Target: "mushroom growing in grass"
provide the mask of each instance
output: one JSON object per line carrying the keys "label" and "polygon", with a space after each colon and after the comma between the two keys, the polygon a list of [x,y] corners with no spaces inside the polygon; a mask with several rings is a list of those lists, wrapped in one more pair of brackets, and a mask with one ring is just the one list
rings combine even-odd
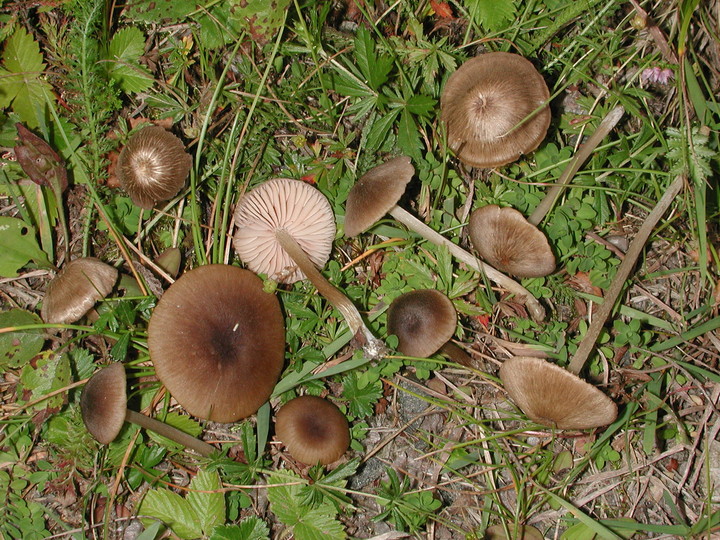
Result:
{"label": "mushroom growing in grass", "polygon": [[120,153],[117,164],[116,173],[120,184],[137,206],[146,209],[150,209],[159,202],[167,201],[176,195],[184,186],[192,164],[192,158],[185,150],[185,146],[179,138],[160,126],[148,126],[135,133],[129,140]]}
{"label": "mushroom growing in grass", "polygon": [[544,319],[545,312],[540,303],[522,286],[490,265],[480,261],[471,254],[438,233],[396,204],[404,192],[407,184],[416,172],[408,156],[399,156],[370,170],[359,179],[348,194],[345,221],[345,234],[350,237],[355,236],[368,229],[385,215],[389,214],[409,229],[434,244],[446,247],[453,256],[478,272],[483,272],[492,281],[516,295],[518,299],[525,302],[533,318],[537,320]]}
{"label": "mushroom growing in grass", "polygon": [[208,456],[217,451],[214,447],[175,428],[157,420],[127,408],[126,377],[124,366],[120,363],[114,363],[98,371],[89,379],[84,388],[81,397],[81,407],[82,417],[87,429],[96,440],[102,444],[109,444],[117,437],[125,421],[133,423],[156,433],[195,451],[204,456]]}
{"label": "mushroom growing in grass", "polygon": [[94,257],[85,257],[71,261],[48,284],[41,311],[41,316],[44,322],[54,324],[69,324],[77,321],[90,311],[97,302],[107,296],[112,290],[118,278],[118,270]]}
{"label": "mushroom growing in grass", "polygon": [[512,208],[501,208],[495,205],[488,205],[472,211],[468,226],[468,232],[473,245],[482,258],[501,271],[523,278],[547,276],[555,270],[555,258],[545,235],[535,226],[529,223],[520,212]]}
{"label": "mushroom growing in grass", "polygon": [[308,465],[320,464],[325,465],[335,462],[343,455],[350,445],[350,436],[348,423],[346,417],[334,404],[327,400],[316,396],[303,396],[291,400],[281,407],[276,416],[275,430],[277,437],[286,447],[291,456],[296,460]]}
{"label": "mushroom growing in grass", "polygon": [[267,274],[270,278],[281,283],[293,283],[304,278],[309,279],[321,294],[343,315],[353,335],[365,341],[363,347],[368,357],[375,358],[382,356],[385,351],[385,345],[371,334],[354,304],[319,272],[329,257],[336,229],[334,215],[328,201],[319,190],[301,181],[284,178],[275,178],[261,184],[243,196],[237,204],[234,215],[234,222],[237,228],[233,240],[234,248],[244,263],[254,272]]}
{"label": "mushroom growing in grass", "polygon": [[405,355],[422,358],[426,358],[439,351],[445,354],[458,364],[472,366],[472,360],[466,352],[450,341],[457,327],[457,313],[451,300],[442,292],[431,289],[422,289],[405,293],[393,300],[388,309],[387,316],[388,333],[398,336],[398,350]]}
{"label": "mushroom growing in grass", "polygon": [[176,400],[192,415],[217,422],[232,422],[253,414],[269,397],[283,368],[285,343],[284,320],[277,297],[263,290],[263,282],[250,271],[227,265],[208,265],[193,269],[183,275],[165,292],[152,313],[148,329],[148,347],[157,376]]}
{"label": "mushroom growing in grass", "polygon": [[496,167],[512,162],[536,149],[545,137],[551,118],[551,113],[548,106],[549,92],[546,83],[530,61],[516,54],[504,52],[489,52],[468,60],[449,77],[441,97],[441,117],[447,127],[448,144],[462,162],[475,167]]}

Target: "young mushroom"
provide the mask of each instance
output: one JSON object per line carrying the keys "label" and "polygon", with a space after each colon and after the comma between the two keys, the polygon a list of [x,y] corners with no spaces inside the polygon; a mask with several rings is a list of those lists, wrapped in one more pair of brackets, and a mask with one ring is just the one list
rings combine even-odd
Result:
{"label": "young mushroom", "polygon": [[208,456],[217,451],[214,447],[179,430],[155,419],[131,410],[127,408],[126,377],[124,366],[118,362],[101,369],[90,378],[86,384],[81,395],[81,411],[84,424],[93,437],[102,444],[108,444],[116,438],[125,422],[127,421],[153,431],[188,448],[192,449],[204,456]]}
{"label": "young mushroom", "polygon": [[41,316],[44,322],[52,324],[70,324],[77,321],[90,311],[97,302],[107,296],[112,290],[118,278],[118,270],[94,257],[85,257],[71,261],[49,282],[41,310]]}
{"label": "young mushroom", "polygon": [[321,294],[342,314],[354,336],[364,340],[363,348],[368,357],[375,358],[382,356],[385,350],[384,344],[372,335],[354,304],[319,272],[329,257],[336,229],[334,215],[328,201],[319,190],[301,181],[284,178],[275,178],[261,184],[243,196],[237,204],[234,215],[234,221],[237,228],[233,240],[234,247],[243,262],[254,272],[267,274],[270,278],[281,283],[293,283],[304,278],[309,279]]}
{"label": "young mushroom", "polygon": [[284,320],[277,297],[264,291],[262,281],[250,271],[227,265],[208,265],[193,269],[183,275],[165,292],[152,313],[148,329],[148,347],[157,376],[176,400],[192,415],[217,422],[232,422],[253,414],[269,397],[283,368],[285,343]]}
{"label": "young mushroom", "polygon": [[343,455],[348,448],[350,443],[349,427],[345,415],[331,402],[317,396],[303,396],[291,400],[281,407],[276,416],[275,430],[277,437],[285,446],[292,457],[296,460],[308,465],[320,464],[325,465],[335,462]]}
{"label": "young mushroom", "polygon": [[525,301],[533,319],[542,320],[545,314],[543,307],[524,287],[488,264],[484,263],[425,224],[397,204],[415,171],[408,156],[400,156],[376,167],[364,174],[355,184],[348,194],[345,219],[345,234],[350,237],[355,236],[368,229],[384,215],[389,214],[409,229],[436,245],[445,246],[453,256],[477,271],[485,273],[489,279],[513,293],[521,300]]}
{"label": "young mushroom", "polygon": [[548,105],[549,93],[546,83],[530,61],[516,54],[504,52],[489,52],[468,60],[449,77],[441,97],[441,117],[447,126],[448,144],[460,160],[471,166],[488,168],[507,164],[536,149],[544,138],[550,123],[551,115]]}
{"label": "young mushroom", "polygon": [[450,341],[457,327],[457,313],[451,300],[442,292],[431,289],[422,289],[405,293],[393,300],[387,311],[387,319],[388,333],[398,336],[398,350],[405,355],[422,358],[426,358],[439,351],[445,354],[457,363],[466,366],[472,366],[473,362],[467,353]]}
{"label": "young mushroom", "polygon": [[135,133],[129,140],[120,153],[117,164],[116,174],[121,185],[136,205],[145,209],[150,209],[159,202],[167,201],[176,195],[184,186],[192,164],[192,160],[181,140],[170,132],[159,126],[148,126]]}
{"label": "young mushroom", "polygon": [[535,226],[529,223],[520,212],[512,208],[501,208],[495,205],[488,205],[472,211],[468,226],[468,232],[473,245],[482,258],[501,271],[523,278],[547,276],[555,270],[555,258],[545,235]]}

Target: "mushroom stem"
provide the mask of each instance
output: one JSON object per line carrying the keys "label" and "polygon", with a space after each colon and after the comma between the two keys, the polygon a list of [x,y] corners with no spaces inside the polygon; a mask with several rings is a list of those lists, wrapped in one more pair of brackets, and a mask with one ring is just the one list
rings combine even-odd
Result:
{"label": "mushroom stem", "polygon": [[215,447],[169,425],[127,408],[126,413],[125,420],[146,429],[151,430],[177,443],[194,450],[203,456],[207,457],[218,450]]}
{"label": "mushroom stem", "polygon": [[555,185],[549,189],[546,195],[528,219],[528,222],[536,226],[542,221],[554,204],[560,193],[598,145],[609,133],[616,125],[624,113],[624,108],[621,106],[617,106],[606,115],[597,129],[584,144],[580,147],[563,172]]}
{"label": "mushroom stem", "polygon": [[545,319],[545,311],[539,301],[533,297],[531,293],[514,280],[491,266],[481,261],[465,250],[452,242],[419,220],[414,216],[396,204],[388,213],[411,230],[434,244],[447,247],[452,255],[478,272],[484,272],[490,280],[503,287],[524,301],[534,320],[539,321]]}
{"label": "mushroom stem", "polygon": [[684,185],[685,177],[680,174],[672,183],[645,220],[632,241],[600,306],[595,314],[588,330],[568,367],[568,371],[576,375],[579,374],[588,358],[603,327],[624,287],[625,283],[654,227],[667,210]]}
{"label": "mushroom stem", "polygon": [[374,337],[363,321],[357,308],[344,294],[330,283],[319,271],[296,240],[285,229],[279,229],[274,232],[281,246],[305,275],[313,284],[321,295],[325,297],[344,317],[354,337],[360,332],[365,341],[364,349],[367,355],[373,358],[378,358],[384,355],[385,349],[383,342]]}
{"label": "mushroom stem", "polygon": [[456,363],[468,367],[473,367],[474,363],[470,355],[469,355],[460,347],[451,341],[447,341],[440,349],[440,352]]}

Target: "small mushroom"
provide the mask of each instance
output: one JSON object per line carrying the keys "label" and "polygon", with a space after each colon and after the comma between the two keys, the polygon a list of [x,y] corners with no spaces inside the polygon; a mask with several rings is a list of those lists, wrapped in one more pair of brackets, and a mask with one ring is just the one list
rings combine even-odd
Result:
{"label": "small mushroom", "polygon": [[124,147],[119,155],[116,174],[121,185],[136,205],[145,209],[150,209],[159,202],[167,201],[176,195],[184,186],[192,164],[192,157],[186,152],[182,140],[160,126],[148,126],[133,135]]}
{"label": "small mushroom", "polygon": [[516,54],[504,52],[489,52],[468,60],[449,77],[441,97],[441,117],[447,126],[448,145],[464,163],[476,167],[496,167],[512,162],[536,149],[545,137],[551,118],[551,113],[548,106],[549,92],[546,83],[530,61]]}
{"label": "small mushroom", "polygon": [[393,300],[387,312],[388,333],[398,336],[398,350],[406,355],[422,358],[431,356],[439,350],[461,365],[472,366],[472,360],[463,350],[450,341],[457,327],[457,313],[451,300],[442,292],[431,289],[422,289],[405,293]]}
{"label": "small mushroom", "polygon": [[483,259],[502,271],[523,278],[546,276],[553,272],[556,266],[555,258],[545,235],[536,227],[528,222],[521,213],[512,208],[501,208],[495,205],[487,205],[473,211],[469,219],[468,231],[473,245]]}
{"label": "small mushroom", "polygon": [[333,213],[329,203],[322,193],[310,185],[300,181],[284,178],[276,178],[264,182],[241,198],[235,210],[234,221],[237,228],[233,240],[234,249],[250,269],[258,273],[265,273],[271,278],[282,283],[292,283],[307,277],[324,297],[344,316],[353,335],[361,334],[365,342],[364,350],[369,357],[378,357],[384,355],[385,348],[381,341],[374,337],[363,321],[358,310],[350,300],[329,282],[318,270],[327,260],[331,250],[336,228]]}
{"label": "small mushroom", "polygon": [[303,396],[291,400],[281,407],[276,416],[275,428],[277,437],[286,447],[291,456],[296,460],[308,465],[314,465],[318,464],[327,465],[339,459],[349,447],[350,441],[349,427],[346,417],[333,403],[322,398],[314,396]]}
{"label": "small mushroom", "polygon": [[44,322],[52,324],[69,324],[79,320],[92,309],[96,302],[106,297],[112,290],[118,277],[118,270],[94,257],[86,257],[72,260],[48,284],[41,311],[41,316]]}
{"label": "small mushroom", "polygon": [[408,156],[400,156],[376,167],[364,174],[355,184],[348,194],[345,219],[345,235],[352,237],[368,229],[387,213],[411,230],[432,243],[446,247],[452,255],[476,271],[485,273],[489,279],[513,293],[520,299],[524,300],[534,319],[539,320],[544,319],[544,310],[540,303],[520,284],[489,265],[479,260],[456,244],[450,241],[402,208],[397,203],[415,172]]}
{"label": "small mushroom", "polygon": [[250,271],[227,265],[208,265],[193,269],[180,277],[164,294],[153,311],[148,328],[148,347],[157,376],[176,400],[192,415],[217,422],[232,422],[253,414],[269,397],[283,367],[285,342],[284,321],[278,300],[274,295],[264,291],[262,281]]}
{"label": "small mushroom", "polygon": [[152,418],[127,408],[126,377],[124,366],[120,363],[114,363],[98,371],[89,379],[84,388],[81,397],[81,407],[82,417],[87,429],[96,440],[102,444],[109,444],[117,437],[125,421],[137,424],[143,428],[151,430],[186,447],[194,450],[204,456],[208,456],[217,451],[214,447],[175,428]]}

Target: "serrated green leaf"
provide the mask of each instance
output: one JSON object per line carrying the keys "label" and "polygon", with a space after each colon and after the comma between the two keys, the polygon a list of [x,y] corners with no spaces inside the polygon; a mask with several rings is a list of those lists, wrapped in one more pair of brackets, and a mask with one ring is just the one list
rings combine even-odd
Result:
{"label": "serrated green leaf", "polygon": [[134,93],[146,90],[153,84],[153,78],[147,69],[138,62],[144,52],[145,42],[144,36],[139,29],[132,27],[126,27],[115,34],[108,48],[107,74],[119,84],[121,89],[128,93]]}
{"label": "serrated green leaf", "polygon": [[[35,330],[18,330],[0,334],[0,368],[13,367],[19,367],[28,362],[41,351],[45,340],[40,329]],[[41,320],[36,314],[17,308],[0,313],[0,328],[5,328],[41,324]]]}
{"label": "serrated green leaf", "polygon": [[203,531],[207,536],[217,526],[224,523],[226,510],[225,505],[225,498],[223,493],[219,491],[220,487],[220,479],[216,470],[212,472],[200,469],[196,475],[190,483],[190,491],[185,499],[192,507],[199,519],[199,524]]}
{"label": "serrated green leaf", "polygon": [[229,7],[229,19],[235,22],[255,40],[263,44],[273,38],[282,27],[285,19],[285,12],[291,0],[254,0],[250,2],[243,0],[234,0]]}
{"label": "serrated green leaf", "polygon": [[422,160],[422,147],[418,130],[417,125],[414,119],[407,109],[402,110],[398,127],[398,145],[404,153],[418,160]]}
{"label": "serrated green leaf", "polygon": [[269,540],[269,529],[266,523],[256,517],[251,517],[245,519],[236,525],[224,525],[216,527],[213,531],[210,540]]}
{"label": "serrated green leaf", "polygon": [[[56,353],[52,351],[45,351],[41,356],[37,357],[34,363],[26,365],[21,372],[20,380],[21,384],[19,388],[20,400],[26,402],[33,401],[44,396],[69,384],[71,376],[70,363],[67,355]],[[65,395],[61,393],[43,400],[33,407],[33,410],[52,409],[58,411],[63,404]]]}
{"label": "serrated green leaf", "polygon": [[138,28],[132,27],[127,27],[116,32],[111,41],[108,50],[110,58],[121,60],[130,60],[135,61],[144,53],[145,39],[143,34]]}
{"label": "serrated green leaf", "polygon": [[47,256],[40,248],[35,237],[35,230],[23,221],[17,218],[5,217],[0,217],[0,252],[2,256],[0,260],[0,276],[9,277],[14,277],[18,275],[18,270],[32,260],[41,266],[50,266]]}
{"label": "serrated green leaf", "polygon": [[[179,495],[166,489],[155,489],[148,492],[141,503],[139,511],[140,515],[147,516],[158,519],[170,527],[175,534],[181,538],[190,540],[201,537],[203,533],[198,516],[190,503]],[[142,519],[146,526],[152,524],[154,520]]]}
{"label": "serrated green leaf", "polygon": [[467,0],[468,11],[472,19],[476,24],[489,31],[498,31],[504,29],[509,21],[513,20],[516,13],[516,8],[514,0]]}

